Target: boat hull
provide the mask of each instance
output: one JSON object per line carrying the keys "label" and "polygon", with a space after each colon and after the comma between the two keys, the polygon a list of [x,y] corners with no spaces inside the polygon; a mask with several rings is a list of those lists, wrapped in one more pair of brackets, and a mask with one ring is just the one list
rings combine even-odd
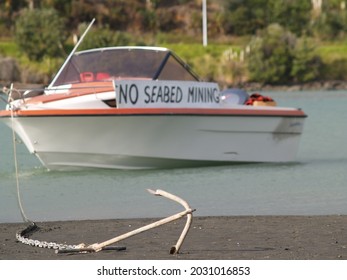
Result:
{"label": "boat hull", "polygon": [[[63,170],[81,168],[139,169],[166,168],[232,163],[265,162],[287,162],[294,161],[297,153],[304,122],[304,116],[267,115],[263,116],[241,115],[222,115],[148,114],[106,115],[102,114],[46,115],[38,116],[16,116],[13,120],[14,128],[31,153],[34,153],[47,168],[53,170]],[[11,119],[7,117],[6,123],[11,126]]]}

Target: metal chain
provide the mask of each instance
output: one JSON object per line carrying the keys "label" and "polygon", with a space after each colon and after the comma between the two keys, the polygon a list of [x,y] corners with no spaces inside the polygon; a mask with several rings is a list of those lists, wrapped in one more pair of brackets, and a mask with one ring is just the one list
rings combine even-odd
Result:
{"label": "metal chain", "polygon": [[16,232],[16,239],[20,242],[24,244],[41,248],[45,248],[59,250],[73,249],[77,249],[81,247],[81,245],[70,245],[59,243],[43,241],[41,241],[29,238],[31,234],[39,229],[39,228],[35,223],[31,223],[26,229]]}

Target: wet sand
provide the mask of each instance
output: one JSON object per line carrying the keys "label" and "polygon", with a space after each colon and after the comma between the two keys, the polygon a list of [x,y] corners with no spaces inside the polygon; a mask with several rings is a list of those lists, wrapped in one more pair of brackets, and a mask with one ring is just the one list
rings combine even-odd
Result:
{"label": "wet sand", "polygon": [[[91,253],[73,253],[56,254],[54,249],[40,248],[31,246],[18,242],[15,237],[16,232],[25,228],[27,224],[21,223],[0,224],[0,259],[7,260],[107,260],[111,259],[132,260],[151,260],[162,259],[167,260],[184,259],[199,260],[243,259],[252,260],[332,260],[347,259],[347,215],[335,215],[331,216],[239,216],[217,217],[194,217],[190,230],[182,246],[179,254],[169,255],[170,248],[177,242],[185,223],[185,218],[129,238],[113,245],[127,248],[122,251],[109,250]],[[31,235],[32,239],[43,241],[71,244],[78,244],[82,243],[91,244],[105,241],[158,220],[159,219],[126,219],[122,220],[103,220],[38,222],[39,230]]]}

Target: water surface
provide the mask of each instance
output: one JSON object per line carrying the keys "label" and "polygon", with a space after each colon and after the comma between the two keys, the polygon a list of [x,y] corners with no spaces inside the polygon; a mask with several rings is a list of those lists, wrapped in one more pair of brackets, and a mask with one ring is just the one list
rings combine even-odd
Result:
{"label": "water surface", "polygon": [[[304,109],[307,117],[296,163],[286,164],[257,164],[147,171],[91,170],[76,172],[47,172],[34,156],[28,153],[23,144],[16,144],[19,169],[19,183],[23,206],[26,214],[31,220],[42,221],[85,219],[160,217],[181,211],[181,207],[163,198],[153,196],[145,192],[147,188],[155,189],[159,188],[176,194],[188,201],[192,207],[197,209],[194,215],[203,216],[226,215],[310,215],[347,214],[347,93],[343,91],[310,91],[306,92],[274,92],[270,94],[280,106],[296,107]],[[17,202],[16,182],[14,163],[13,143],[11,130],[0,122],[0,222],[18,222],[22,221]]]}

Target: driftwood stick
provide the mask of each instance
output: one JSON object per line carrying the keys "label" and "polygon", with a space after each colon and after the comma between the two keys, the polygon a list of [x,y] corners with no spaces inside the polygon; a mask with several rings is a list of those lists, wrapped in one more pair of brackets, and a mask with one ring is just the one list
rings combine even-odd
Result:
{"label": "driftwood stick", "polygon": [[[189,213],[187,213],[187,221],[183,230],[176,244],[177,245],[172,246],[170,250],[170,254],[175,254],[179,253],[179,250],[190,228],[192,221],[192,213],[194,210]],[[149,192],[155,195],[163,196],[172,200],[175,201],[180,204],[187,210],[191,209],[190,208],[189,204],[184,200],[181,198],[171,194],[162,190],[156,190],[155,192],[152,190],[148,189]]]}
{"label": "driftwood stick", "polygon": [[192,222],[192,212],[187,214],[187,220],[184,228],[175,246],[171,247],[170,252],[170,254],[178,254],[179,252],[179,250],[189,230]]}
{"label": "driftwood stick", "polygon": [[154,228],[173,221],[179,219],[192,212],[191,208],[190,210],[186,210],[171,216],[155,222],[145,226],[116,237],[101,243],[96,243],[89,246],[87,247],[92,249],[97,252],[101,250],[102,250],[103,247],[108,246],[115,243],[135,235],[139,234],[143,232]]}
{"label": "driftwood stick", "polygon": [[56,253],[69,253],[80,252],[78,253],[97,252],[103,250],[125,250],[125,247],[116,247],[108,246],[135,235],[139,234],[143,232],[165,224],[174,221],[183,217],[187,215],[187,221],[183,230],[175,246],[171,247],[170,254],[174,254],[178,253],[181,246],[189,230],[190,226],[192,222],[192,213],[196,209],[191,209],[187,202],[180,198],[167,192],[160,190],[155,191],[148,189],[149,193],[159,196],[163,196],[172,200],[182,205],[186,210],[176,214],[142,227],[108,240],[101,243],[95,243],[86,247],[82,245],[80,248],[68,249],[56,250]]}
{"label": "driftwood stick", "polygon": [[188,232],[191,222],[193,209],[191,209],[187,202],[180,198],[176,196],[161,190],[154,191],[152,190],[147,190],[151,193],[155,195],[163,196],[170,199],[175,201],[184,206],[186,210],[155,222],[137,229],[124,234],[101,243],[96,243],[89,246],[87,248],[91,249],[97,252],[103,249],[103,247],[108,246],[115,243],[135,235],[139,234],[143,232],[165,224],[179,219],[187,215],[187,222],[183,231],[176,245],[170,249],[170,253],[175,254],[173,253],[178,253],[180,247],[183,242],[185,237]]}

